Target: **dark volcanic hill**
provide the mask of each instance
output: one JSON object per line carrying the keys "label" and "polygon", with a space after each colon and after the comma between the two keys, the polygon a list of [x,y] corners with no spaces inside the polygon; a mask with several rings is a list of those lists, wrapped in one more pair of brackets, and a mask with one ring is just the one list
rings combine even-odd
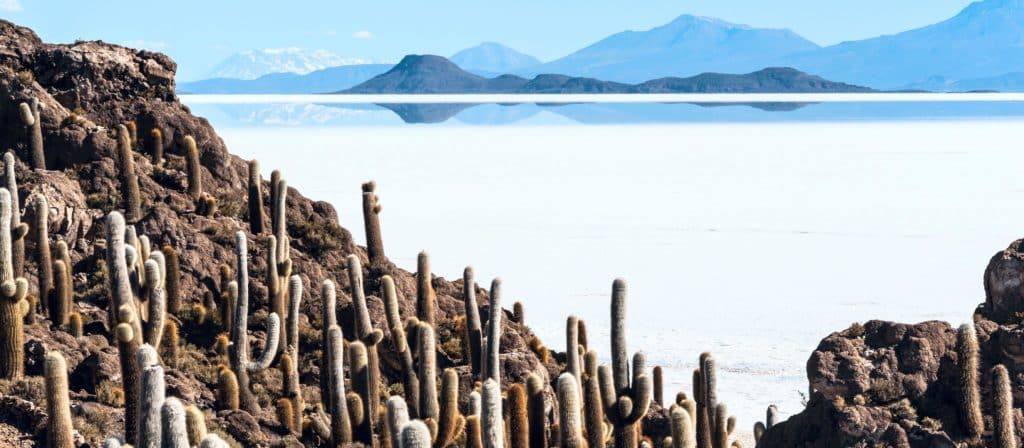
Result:
{"label": "dark volcanic hill", "polygon": [[504,75],[494,78],[487,78],[467,72],[443,57],[431,55],[409,55],[389,71],[341,93],[354,94],[460,94],[477,93],[562,94],[595,93],[827,93],[869,92],[873,89],[831,81],[790,68],[768,68],[746,74],[706,73],[687,78],[667,77],[632,85],[589,78],[552,74],[541,74],[529,80],[513,75]]}

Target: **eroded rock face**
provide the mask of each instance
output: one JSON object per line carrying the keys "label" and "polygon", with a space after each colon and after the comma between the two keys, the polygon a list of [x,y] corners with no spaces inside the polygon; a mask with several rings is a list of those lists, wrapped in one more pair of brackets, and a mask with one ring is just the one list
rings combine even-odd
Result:
{"label": "eroded rock face", "polygon": [[1024,318],[1024,275],[1024,240],[1016,240],[1008,248],[995,254],[990,261],[984,275],[984,283],[986,296],[984,307],[989,318],[998,323],[1020,323]]}
{"label": "eroded rock face", "polygon": [[[182,332],[182,367],[167,369],[168,392],[208,409],[213,408],[216,364],[222,362],[210,349],[219,327],[209,322],[197,324],[187,314],[208,292],[219,298],[218,274],[221,263],[235,264],[233,231],[249,229],[245,207],[247,162],[231,154],[206,120],[195,116],[175,97],[175,63],[165,55],[96,42],[55,45],[43,43],[31,30],[0,20],[0,123],[0,149],[12,148],[19,160],[17,170],[22,209],[31,193],[44,194],[49,199],[51,239],[67,241],[72,250],[77,309],[84,317],[86,337],[75,339],[42,320],[27,328],[27,359],[37,371],[47,349],[63,351],[72,374],[74,408],[100,409],[117,421],[121,409],[97,404],[97,383],[120,380],[116,348],[107,345],[107,301],[103,273],[102,219],[108,211],[121,209],[114,128],[131,119],[138,125],[138,142],[133,155],[142,194],[144,215],[135,225],[140,234],[148,235],[155,249],[169,244],[179,255],[184,315],[171,317],[180,321]],[[287,215],[294,273],[302,277],[306,288],[300,311],[306,316],[320,316],[319,284],[330,278],[338,285],[339,323],[352,335],[351,303],[345,257],[356,253],[367,267],[367,256],[342,226],[361,225],[358,210],[343,214],[353,221],[338,223],[338,215],[331,205],[306,198],[297,190],[289,187]],[[282,433],[270,404],[259,415],[225,412],[214,415],[209,422],[246,445],[300,445],[298,440]],[[503,328],[503,382],[518,380],[533,370],[550,382],[547,373],[553,363],[543,364],[524,342],[534,336],[527,327],[507,320]],[[249,234],[252,345],[257,353],[263,345],[267,300],[265,291],[266,249],[265,236]],[[213,216],[199,216],[187,195],[182,140],[188,134],[198,142],[203,188],[217,198],[221,210]],[[35,98],[42,104],[41,121],[48,171],[33,172],[20,160],[27,160],[26,130],[18,117],[18,104]],[[436,291],[439,328],[454,328],[453,320],[464,313],[461,281],[451,282],[437,276],[432,283]],[[302,348],[298,363],[310,413],[317,401],[320,346],[313,343]],[[415,277],[391,263],[378,269],[394,276],[403,318],[415,315]],[[24,413],[4,405],[18,402],[16,397],[0,397],[0,423],[12,424],[29,436],[36,436],[36,420],[21,418]],[[371,318],[377,328],[386,328],[376,277],[367,276],[366,285]],[[441,366],[463,364],[459,342],[438,341]],[[270,400],[279,394],[280,374],[275,370],[254,377],[254,389],[268,391]],[[153,127],[162,129],[165,160],[162,166],[154,166],[148,153]],[[391,354],[381,353],[384,386],[400,382]],[[34,242],[26,244],[26,278],[35,286]],[[319,341],[318,319],[301,318],[308,341]],[[479,288],[476,295],[482,307],[490,304],[485,290]],[[271,210],[268,184],[263,185],[265,213]],[[117,434],[117,425],[101,428],[102,435]],[[354,185],[368,179],[349,179]]]}

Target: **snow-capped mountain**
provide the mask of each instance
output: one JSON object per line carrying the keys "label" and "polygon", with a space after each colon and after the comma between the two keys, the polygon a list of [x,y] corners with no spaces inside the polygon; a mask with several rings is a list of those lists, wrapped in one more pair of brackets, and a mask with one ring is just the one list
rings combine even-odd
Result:
{"label": "snow-capped mountain", "polygon": [[249,80],[273,73],[287,73],[304,74],[330,67],[373,63],[370,59],[350,58],[342,57],[328,51],[320,49],[308,51],[297,47],[271,48],[244,51],[231,56],[220,62],[205,78],[224,78]]}

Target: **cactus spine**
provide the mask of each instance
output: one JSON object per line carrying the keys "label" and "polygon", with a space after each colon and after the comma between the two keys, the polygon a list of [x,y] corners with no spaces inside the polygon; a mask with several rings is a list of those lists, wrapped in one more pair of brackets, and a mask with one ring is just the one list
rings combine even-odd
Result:
{"label": "cactus spine", "polygon": [[29,142],[30,156],[31,167],[36,170],[45,170],[45,157],[42,134],[40,109],[41,105],[38,98],[32,98],[31,103],[20,103],[20,113],[23,123],[26,127]]}
{"label": "cactus spine", "polygon": [[248,214],[251,232],[256,235],[262,234],[264,230],[264,213],[262,197],[262,181],[259,164],[258,160],[252,159],[248,165]]}
{"label": "cactus spine", "polygon": [[186,412],[184,407],[180,401],[176,398],[171,397],[166,400],[161,408],[162,423],[161,428],[162,448],[190,448],[190,444],[188,436]]}
{"label": "cactus spine", "polygon": [[[497,278],[492,281],[491,287],[490,298],[489,319],[487,325],[486,355],[484,373],[484,378],[492,379],[500,384],[501,379],[500,366],[500,348],[502,316],[501,301],[501,280]],[[484,419],[485,428],[487,423],[486,419]]]}
{"label": "cactus spine", "polygon": [[24,300],[27,294],[27,281],[23,278],[16,278],[13,270],[11,246],[12,235],[11,228],[12,198],[7,189],[0,188],[0,378],[9,379],[20,379],[24,372],[24,342],[23,319],[29,308],[28,302]]}
{"label": "cactus spine", "polygon": [[980,436],[984,429],[984,422],[982,414],[978,375],[979,363],[978,344],[977,337],[973,324],[964,324],[958,328],[957,347],[959,362],[959,375],[961,418],[968,434],[974,437]]}
{"label": "cactus spine", "polygon": [[153,128],[151,131],[151,158],[153,166],[160,166],[163,162],[164,145],[163,134],[160,128]]}
{"label": "cactus spine", "polygon": [[588,445],[583,438],[580,396],[581,396],[576,376],[567,372],[559,376],[557,385],[559,402],[559,423],[561,447],[566,448],[584,448]]}
{"label": "cactus spine", "polygon": [[482,402],[482,413],[481,417],[482,427],[482,436],[484,448],[503,448],[505,440],[504,429],[504,423],[502,411],[502,401],[500,388],[500,384],[493,379],[489,378],[483,383]]}
{"label": "cactus spine", "polygon": [[997,365],[992,369],[993,401],[994,412],[993,421],[993,446],[997,448],[1014,448],[1018,446],[1014,424],[1014,415],[1012,390],[1007,369],[1002,365]]}
{"label": "cactus spine", "polygon": [[419,417],[419,379],[416,372],[412,350],[407,341],[404,326],[400,316],[398,300],[393,279],[388,275],[381,276],[382,293],[384,300],[385,312],[389,333],[393,347],[398,352],[402,367],[402,377],[404,393],[408,400],[408,414],[413,417]]}
{"label": "cactus spine", "polygon": [[190,198],[195,201],[199,200],[202,195],[203,191],[199,156],[197,146],[194,138],[190,135],[184,137],[183,142],[187,168],[187,192]]}
{"label": "cactus spine", "polygon": [[28,226],[21,223],[20,201],[19,201],[17,180],[15,173],[16,164],[14,155],[11,151],[4,154],[5,174],[5,185],[10,194],[11,200],[10,232],[12,236],[12,254],[13,270],[15,277],[23,277],[25,256],[24,239],[28,232]]}
{"label": "cactus spine", "polygon": [[68,392],[68,376],[67,367],[64,357],[58,352],[52,351],[47,354],[44,367],[47,410],[49,417],[49,423],[47,429],[47,446],[54,448],[74,448],[72,422]]}
{"label": "cactus spine", "polygon": [[466,315],[466,326],[467,332],[466,339],[468,347],[468,352],[466,356],[469,361],[473,378],[482,379],[481,353],[483,349],[482,341],[483,337],[478,305],[476,299],[476,284],[474,280],[474,272],[472,267],[466,267],[463,276],[463,288],[464,304]]}
{"label": "cactus spine", "polygon": [[652,388],[650,377],[643,371],[645,358],[642,352],[637,352],[634,356],[633,370],[631,379],[627,354],[625,329],[626,309],[626,282],[622,279],[616,279],[613,284],[611,310],[612,369],[610,373],[605,365],[599,368],[599,375],[602,386],[602,401],[605,407],[605,414],[614,427],[615,448],[636,448],[638,444],[637,423],[647,412],[651,400]]}
{"label": "cactus spine", "polygon": [[363,214],[365,230],[367,241],[367,252],[371,269],[378,269],[382,267],[386,264],[386,258],[384,252],[379,215],[382,209],[378,197],[375,192],[376,186],[375,181],[370,181],[362,185],[362,196]]}
{"label": "cactus spine", "polygon": [[384,335],[381,331],[373,328],[368,309],[363,280],[362,269],[358,256],[350,254],[347,258],[347,265],[350,281],[351,292],[354,308],[354,326],[356,338],[364,344],[367,352],[367,393],[364,401],[367,408],[366,420],[371,432],[376,425],[376,420],[379,413],[379,401],[378,397],[380,386],[379,358],[377,345]]}
{"label": "cactus spine", "polygon": [[267,328],[267,340],[261,357],[255,361],[249,362],[249,348],[247,330],[249,288],[247,239],[244,232],[238,231],[236,235],[236,252],[237,264],[236,268],[238,291],[238,296],[234,314],[234,324],[232,330],[232,342],[230,349],[231,367],[238,381],[240,401],[242,409],[252,414],[257,414],[258,406],[249,386],[249,372],[259,371],[267,368],[276,354],[280,333],[280,317],[275,313],[271,313],[268,319]]}
{"label": "cactus spine", "polygon": [[426,322],[433,327],[436,327],[436,296],[432,284],[432,276],[430,266],[429,255],[425,250],[418,254],[416,278],[417,290],[417,316],[421,321]]}
{"label": "cactus spine", "polygon": [[141,196],[133,156],[131,149],[130,138],[127,128],[123,125],[118,125],[117,130],[118,150],[118,154],[121,183],[122,201],[125,212],[125,218],[127,222],[134,223],[141,219],[142,214],[141,209]]}
{"label": "cactus spine", "polygon": [[48,226],[49,220],[49,209],[48,202],[45,196],[41,194],[32,195],[33,223],[31,227],[36,246],[36,260],[39,271],[37,295],[45,310],[52,320],[54,316],[50,314],[49,304],[53,302],[54,274],[50,247]]}

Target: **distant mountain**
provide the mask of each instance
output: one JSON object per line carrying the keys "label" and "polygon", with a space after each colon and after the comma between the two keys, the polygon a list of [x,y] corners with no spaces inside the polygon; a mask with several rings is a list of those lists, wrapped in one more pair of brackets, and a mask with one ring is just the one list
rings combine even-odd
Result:
{"label": "distant mountain", "polygon": [[634,83],[666,76],[690,76],[706,72],[745,73],[772,65],[784,55],[818,49],[817,45],[789,30],[753,28],[710,18],[683,15],[669,23],[646,31],[627,31],[615,34],[562,58],[518,72],[529,76],[545,73],[556,73],[574,76],[585,76],[613,81]]}
{"label": "distant mountain", "polygon": [[541,62],[532,56],[524,54],[501,44],[492,42],[484,42],[479,45],[462,50],[452,56],[450,60],[465,70],[476,73],[492,73],[499,74],[508,73],[537,65]]}
{"label": "distant mountain", "polygon": [[938,77],[954,80],[993,77],[1015,72],[1024,72],[1024,0],[985,0],[971,4],[954,17],[943,22],[893,35],[845,43],[781,58],[778,63],[831,78],[878,88],[896,88]]}
{"label": "distant mountain", "polygon": [[306,51],[301,48],[289,48],[249,50],[232,55],[221,62],[208,73],[207,78],[219,78],[252,80],[268,74],[277,73],[287,73],[304,74],[330,67],[358,64],[365,64],[373,61],[355,58],[344,58],[325,50]]}
{"label": "distant mountain", "polygon": [[248,80],[219,78],[179,83],[177,88],[179,93],[204,94],[308,94],[337,92],[355,86],[389,70],[393,66],[389,64],[360,64],[356,65],[346,65],[319,70],[303,75],[288,73],[277,73],[265,75],[256,79]]}
{"label": "distant mountain", "polygon": [[574,77],[562,75],[539,75],[530,80],[511,75],[488,78],[469,73],[443,57],[431,55],[409,55],[389,71],[341,93],[358,94],[449,94],[472,93],[737,93],[816,92],[866,92],[872,89],[831,81],[789,68],[769,68],[743,75],[708,73],[688,78],[667,77],[653,80],[634,85],[583,77]]}
{"label": "distant mountain", "polygon": [[993,77],[963,79],[959,80],[938,76],[932,77],[924,81],[907,85],[904,89],[913,90],[924,90],[944,92],[996,91],[1001,92],[1024,92],[1024,72],[1015,72]]}

